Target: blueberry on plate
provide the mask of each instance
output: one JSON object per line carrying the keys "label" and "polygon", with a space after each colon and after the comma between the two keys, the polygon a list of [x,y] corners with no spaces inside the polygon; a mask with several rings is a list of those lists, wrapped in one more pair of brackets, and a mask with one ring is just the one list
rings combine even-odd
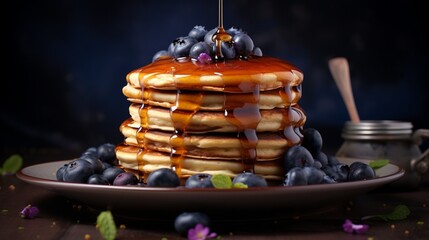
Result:
{"label": "blueberry on plate", "polygon": [[307,177],[302,167],[295,167],[291,169],[286,173],[283,183],[283,186],[296,186],[307,185]]}
{"label": "blueberry on plate", "polygon": [[348,176],[348,181],[355,181],[371,179],[375,178],[375,173],[374,169],[367,164],[360,162],[353,162],[350,166],[350,168]]}
{"label": "blueberry on plate", "polygon": [[320,151],[320,152],[313,156],[314,160],[320,162],[322,166],[325,166],[329,164],[328,160],[328,156],[322,151]]}
{"label": "blueberry on plate", "polygon": [[315,184],[319,184],[323,182],[324,177],[326,174],[326,173],[319,169],[315,167],[304,167],[303,170],[306,176],[308,185]]}
{"label": "blueberry on plate", "polygon": [[211,181],[212,176],[211,174],[201,173],[197,173],[199,174],[194,174],[192,175],[186,180],[185,185],[186,188],[214,188],[214,187]]}
{"label": "blueberry on plate", "polygon": [[314,160],[310,152],[304,147],[299,145],[295,145],[295,146],[290,147],[286,152],[284,156],[284,164],[286,171],[286,172],[295,167],[299,167],[312,166],[314,162]]}
{"label": "blueberry on plate", "polygon": [[113,183],[114,186],[119,186],[132,185],[136,185],[139,181],[137,177],[133,173],[129,172],[125,172],[118,174],[114,180]]}
{"label": "blueberry on plate", "polygon": [[82,183],[86,183],[90,175],[94,174],[94,170],[91,164],[87,161],[81,159],[77,159],[70,162],[67,166],[64,171],[63,179],[65,182]]}
{"label": "blueberry on plate", "polygon": [[110,185],[109,181],[101,174],[94,174],[90,175],[87,181],[88,184],[106,185]]}
{"label": "blueberry on plate", "polygon": [[63,178],[66,167],[67,169],[68,164],[64,164],[64,165],[57,169],[56,174],[56,179],[59,181],[63,181]]}
{"label": "blueberry on plate", "polygon": [[303,136],[303,139],[301,145],[302,146],[309,150],[311,154],[312,154],[314,158],[322,149],[323,144],[323,140],[321,135],[319,131],[314,128],[307,128],[302,131]]}
{"label": "blueberry on plate", "polygon": [[102,161],[97,157],[93,155],[83,155],[78,159],[81,159],[89,162],[94,170],[94,173],[103,173],[101,172],[105,169],[104,168]]}
{"label": "blueberry on plate", "polygon": [[169,168],[160,168],[150,173],[146,181],[148,187],[176,187],[180,186],[180,180],[176,172]]}
{"label": "blueberry on plate", "polygon": [[117,176],[121,173],[125,172],[124,170],[118,167],[114,166],[113,166],[109,168],[106,168],[102,173],[102,175],[108,180],[110,184],[113,184],[113,182]]}
{"label": "blueberry on plate", "polygon": [[182,236],[187,236],[189,229],[194,228],[197,224],[201,224],[207,227],[211,226],[210,225],[210,218],[205,213],[199,212],[183,212],[176,217],[174,223],[175,230]]}
{"label": "blueberry on plate", "polygon": [[113,164],[116,160],[116,158],[115,145],[110,143],[105,143],[97,147],[97,152],[101,161],[106,162]]}
{"label": "blueberry on plate", "polygon": [[245,184],[248,187],[267,187],[268,185],[266,179],[260,175],[249,172],[244,172],[235,176],[232,181],[232,184],[241,183]]}

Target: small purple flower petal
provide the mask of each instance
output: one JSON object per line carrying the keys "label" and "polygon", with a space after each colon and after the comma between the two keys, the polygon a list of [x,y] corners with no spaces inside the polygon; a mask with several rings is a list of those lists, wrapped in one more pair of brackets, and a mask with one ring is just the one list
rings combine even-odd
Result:
{"label": "small purple flower petal", "polygon": [[362,224],[354,224],[351,220],[347,219],[346,219],[342,226],[344,231],[348,233],[360,234],[365,233],[368,231],[369,227],[368,225]]}
{"label": "small purple flower petal", "polygon": [[209,227],[206,227],[201,224],[197,224],[194,228],[189,229],[188,234],[188,240],[204,240],[216,237],[218,235],[215,233],[210,233],[210,231]]}
{"label": "small purple flower petal", "polygon": [[198,62],[199,62],[203,64],[208,64],[212,62],[212,60],[210,56],[206,53],[202,52],[204,53],[200,53],[198,57]]}
{"label": "small purple flower petal", "polygon": [[39,211],[40,210],[36,207],[34,207],[29,204],[20,212],[20,216],[23,218],[31,219],[36,217],[38,215]]}

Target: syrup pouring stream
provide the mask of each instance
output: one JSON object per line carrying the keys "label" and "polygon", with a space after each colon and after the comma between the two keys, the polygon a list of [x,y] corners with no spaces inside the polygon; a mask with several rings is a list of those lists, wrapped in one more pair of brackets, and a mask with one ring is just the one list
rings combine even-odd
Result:
{"label": "syrup pouring stream", "polygon": [[329,68],[344,101],[350,117],[352,122],[356,123],[360,122],[360,120],[355,103],[351,86],[350,74],[349,69],[349,65],[347,59],[343,57],[336,57],[338,58],[333,58],[328,61]]}

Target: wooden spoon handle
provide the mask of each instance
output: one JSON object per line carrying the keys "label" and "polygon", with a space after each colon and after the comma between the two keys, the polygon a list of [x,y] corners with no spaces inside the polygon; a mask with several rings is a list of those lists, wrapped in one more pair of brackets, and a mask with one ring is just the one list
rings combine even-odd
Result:
{"label": "wooden spoon handle", "polygon": [[352,122],[358,123],[360,120],[356,107],[354,100],[351,84],[349,69],[349,65],[347,59],[342,57],[338,57],[329,60],[329,68],[334,79],[339,89],[348,111],[350,117]]}

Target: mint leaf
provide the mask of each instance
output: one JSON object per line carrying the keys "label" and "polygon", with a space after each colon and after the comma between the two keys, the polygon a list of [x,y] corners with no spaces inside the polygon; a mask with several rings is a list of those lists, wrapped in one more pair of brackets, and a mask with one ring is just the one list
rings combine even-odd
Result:
{"label": "mint leaf", "polygon": [[115,223],[112,215],[110,211],[103,211],[98,215],[97,220],[97,226],[101,235],[102,235],[105,240],[114,240],[116,237],[117,231]]}
{"label": "mint leaf", "polygon": [[248,188],[248,185],[240,182],[236,183],[234,183],[232,187],[233,188]]}
{"label": "mint leaf", "polygon": [[410,213],[410,211],[408,207],[404,205],[397,205],[392,211],[392,212],[385,214],[373,215],[362,217],[362,220],[364,220],[372,218],[380,218],[386,221],[393,220],[402,220],[407,218]]}
{"label": "mint leaf", "polygon": [[18,154],[13,154],[7,159],[5,161],[2,166],[2,168],[1,172],[3,175],[9,173],[15,173],[21,168],[23,164],[23,160],[21,156]]}
{"label": "mint leaf", "polygon": [[378,160],[373,160],[368,163],[369,166],[375,170],[376,169],[383,167],[389,163],[389,160],[387,159],[382,159]]}
{"label": "mint leaf", "polygon": [[227,189],[232,188],[232,181],[230,177],[222,174],[215,174],[217,175],[213,175],[211,179],[211,182],[215,188]]}

